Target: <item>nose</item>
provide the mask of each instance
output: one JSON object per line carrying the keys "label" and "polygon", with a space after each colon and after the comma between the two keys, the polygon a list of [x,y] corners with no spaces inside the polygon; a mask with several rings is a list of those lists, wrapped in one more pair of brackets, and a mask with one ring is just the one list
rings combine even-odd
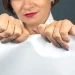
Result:
{"label": "nose", "polygon": [[24,0],[23,6],[24,10],[31,10],[29,9],[33,8],[33,2],[30,0]]}

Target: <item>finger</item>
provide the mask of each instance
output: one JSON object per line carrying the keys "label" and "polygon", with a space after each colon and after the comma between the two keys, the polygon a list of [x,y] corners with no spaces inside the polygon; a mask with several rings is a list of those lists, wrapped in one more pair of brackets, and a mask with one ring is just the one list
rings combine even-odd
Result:
{"label": "finger", "polygon": [[42,36],[45,40],[46,38],[45,33],[45,29],[47,25],[45,24],[40,24],[38,27],[38,31]]}
{"label": "finger", "polygon": [[66,48],[64,49],[69,50],[69,48],[68,44],[64,41],[63,41],[59,32],[61,27],[61,21],[57,22],[53,33],[53,37],[58,43],[59,45],[60,43],[61,47]]}
{"label": "finger", "polygon": [[6,38],[2,38],[1,41],[1,43],[6,43],[10,42],[10,39]]}
{"label": "finger", "polygon": [[6,30],[7,29],[9,16],[6,14],[1,14],[0,17],[0,32],[2,32]]}
{"label": "finger", "polygon": [[28,38],[30,34],[29,33],[24,27],[22,24],[22,28],[23,32],[21,36],[14,40],[14,42],[19,43],[23,42],[24,41]]}
{"label": "finger", "polygon": [[75,25],[72,25],[71,30],[69,32],[70,35],[74,35],[75,37]]}
{"label": "finger", "polygon": [[14,20],[16,21],[15,24],[16,22],[15,26],[15,30],[14,35],[17,37],[21,36],[22,32],[21,24],[19,20],[18,19]]}
{"label": "finger", "polygon": [[2,43],[9,42],[13,40],[14,40],[20,36],[21,36],[22,32],[21,25],[20,27],[20,23],[17,19],[16,21],[18,22],[14,22],[17,24],[14,26],[14,28],[15,26],[14,31],[13,35],[7,38],[2,39],[1,41]]}
{"label": "finger", "polygon": [[1,33],[0,34],[1,37],[5,38],[13,35],[14,29],[14,19],[11,15],[9,18],[9,23],[7,28],[6,31],[5,31]]}
{"label": "finger", "polygon": [[54,45],[60,48],[60,46],[57,42],[53,37],[53,35],[52,37],[55,27],[55,25],[57,21],[53,22],[50,26],[49,24],[45,29],[45,34],[46,36],[53,44]]}
{"label": "finger", "polygon": [[67,42],[71,41],[70,40],[69,34],[68,34],[71,29],[73,25],[69,20],[64,20],[60,23],[62,23],[60,30],[60,34],[63,40]]}

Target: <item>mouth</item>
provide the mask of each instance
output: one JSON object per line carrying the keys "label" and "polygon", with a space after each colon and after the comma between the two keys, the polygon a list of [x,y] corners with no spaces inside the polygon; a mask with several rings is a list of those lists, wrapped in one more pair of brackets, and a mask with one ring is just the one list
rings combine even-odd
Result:
{"label": "mouth", "polygon": [[24,14],[25,17],[30,18],[34,17],[37,13],[38,12],[31,12],[33,13],[28,13]]}

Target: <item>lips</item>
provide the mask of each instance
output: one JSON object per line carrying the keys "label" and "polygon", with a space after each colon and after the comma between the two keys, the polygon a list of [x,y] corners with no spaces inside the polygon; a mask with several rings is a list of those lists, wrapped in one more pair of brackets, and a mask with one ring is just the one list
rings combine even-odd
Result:
{"label": "lips", "polygon": [[23,15],[29,18],[31,18],[37,14],[37,12],[34,12],[25,14]]}

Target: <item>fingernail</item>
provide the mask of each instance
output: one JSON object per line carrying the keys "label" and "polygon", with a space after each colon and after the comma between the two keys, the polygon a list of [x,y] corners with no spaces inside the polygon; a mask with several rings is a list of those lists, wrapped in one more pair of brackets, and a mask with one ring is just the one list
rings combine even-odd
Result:
{"label": "fingernail", "polygon": [[1,43],[5,44],[3,43],[9,43],[7,41],[1,40]]}
{"label": "fingernail", "polygon": [[61,48],[61,45],[57,44],[56,43],[56,47]]}
{"label": "fingernail", "polygon": [[15,43],[16,43],[14,40],[10,42]]}
{"label": "fingernail", "polygon": [[51,43],[51,41],[47,39],[45,40],[50,43]]}
{"label": "fingernail", "polygon": [[70,40],[63,40],[68,43]]}
{"label": "fingernail", "polygon": [[67,46],[63,48],[67,51],[69,51],[69,47]]}
{"label": "fingernail", "polygon": [[18,43],[16,44],[20,43],[20,41],[16,41],[14,40],[10,42],[14,43]]}

